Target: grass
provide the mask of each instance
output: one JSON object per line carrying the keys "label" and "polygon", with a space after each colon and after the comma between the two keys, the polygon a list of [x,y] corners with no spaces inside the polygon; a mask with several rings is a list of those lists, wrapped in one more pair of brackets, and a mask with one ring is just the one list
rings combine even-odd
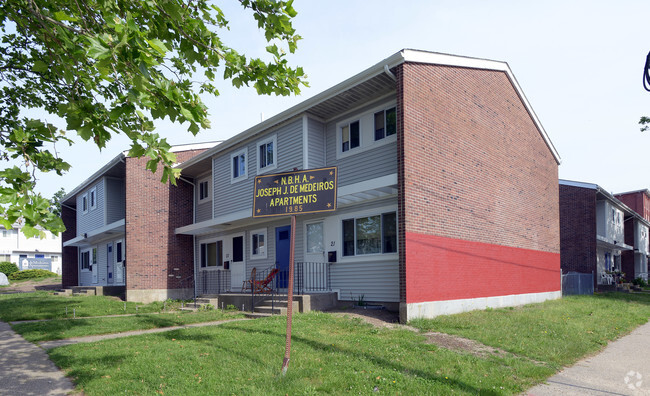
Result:
{"label": "grass", "polygon": [[357,320],[344,319],[321,313],[295,315],[290,366],[286,377],[279,376],[284,350],[286,318],[281,317],[229,323],[214,327],[189,329],[100,342],[89,345],[76,345],[53,349],[49,356],[67,372],[87,395],[140,394],[184,394],[201,395],[224,394],[282,394],[352,393],[370,394],[374,391],[403,394],[478,394],[491,395],[517,393],[552,374],[554,370],[517,357],[492,357],[484,359],[439,348],[424,342],[425,336],[405,330],[376,329]]}
{"label": "grass", "polygon": [[[547,378],[563,367],[602,349],[606,343],[627,333],[650,318],[650,294],[611,294],[579,296],[514,308],[486,310],[411,322],[423,332],[434,331],[460,335],[511,352],[480,357],[468,353],[448,350],[426,343],[425,335],[405,330],[378,329],[359,321],[316,312],[295,315],[290,366],[286,377],[279,375],[284,351],[285,317],[226,323],[219,326],[186,329],[56,348],[49,352],[51,359],[72,377],[79,389],[88,395],[137,394],[268,394],[272,395],[299,394],[381,393],[402,394],[476,394],[487,395],[518,394]],[[147,320],[136,316],[133,321]]]}
{"label": "grass", "polygon": [[116,298],[101,296],[57,296],[45,291],[39,291],[31,293],[21,293],[0,295],[0,321],[14,321],[44,319],[56,319],[78,317],[88,317],[105,315],[130,314],[136,313],[136,304],[138,313],[150,313],[162,311],[165,307],[170,308],[178,306],[181,302],[171,302],[167,303],[159,302],[148,304],[138,304],[131,302],[126,303]]}
{"label": "grass", "polygon": [[19,283],[23,283],[29,281],[34,281],[38,282],[50,279],[53,283],[61,283],[61,276],[43,276],[45,277],[40,277],[25,279],[16,280],[8,279],[10,284],[8,285],[4,285],[0,286],[0,290],[2,288],[9,288],[15,284]]}
{"label": "grass", "polygon": [[236,312],[223,312],[216,310],[194,312],[179,312],[156,314],[139,314],[135,316],[90,318],[72,320],[62,319],[39,322],[13,324],[12,328],[27,340],[33,342],[56,340],[93,335],[117,333],[135,330],[142,330],[167,327],[237,318],[244,316]]}
{"label": "grass", "polygon": [[607,293],[602,295],[565,297],[561,300],[510,308],[479,311],[440,317],[428,320],[415,320],[410,324],[423,331],[437,331],[461,336],[479,341],[484,344],[501,348],[518,355],[544,362],[555,369],[571,364],[586,355],[599,351],[607,342],[627,333],[647,321],[650,316],[650,295],[614,293]]}

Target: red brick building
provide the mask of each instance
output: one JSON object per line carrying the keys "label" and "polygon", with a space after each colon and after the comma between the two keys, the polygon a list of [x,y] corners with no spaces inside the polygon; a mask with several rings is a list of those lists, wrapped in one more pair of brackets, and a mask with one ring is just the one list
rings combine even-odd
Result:
{"label": "red brick building", "polygon": [[[193,187],[190,180],[179,180],[176,186],[160,183],[160,176],[145,169],[147,158],[133,158],[122,152],[62,199],[62,217],[66,228],[62,240],[63,246],[62,275],[64,287],[81,286],[95,286],[124,290],[127,300],[146,302],[171,298],[189,297],[193,295],[193,280],[192,237],[174,234],[174,228],[193,223]],[[212,147],[213,143],[176,146],[170,150],[176,154],[179,164]]]}

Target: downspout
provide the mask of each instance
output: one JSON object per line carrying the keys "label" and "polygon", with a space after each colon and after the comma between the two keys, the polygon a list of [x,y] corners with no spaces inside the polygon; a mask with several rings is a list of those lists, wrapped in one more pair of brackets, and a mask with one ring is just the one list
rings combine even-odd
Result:
{"label": "downspout", "polygon": [[389,65],[384,65],[384,72],[394,81],[396,81],[396,77],[390,70],[388,66]]}

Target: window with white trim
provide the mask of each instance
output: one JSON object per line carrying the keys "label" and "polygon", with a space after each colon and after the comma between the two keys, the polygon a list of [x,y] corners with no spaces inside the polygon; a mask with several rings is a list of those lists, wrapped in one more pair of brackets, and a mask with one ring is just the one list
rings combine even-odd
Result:
{"label": "window with white trim", "polygon": [[85,250],[80,252],[80,264],[81,270],[90,270],[90,250]]}
{"label": "window with white trim", "polygon": [[277,135],[272,136],[257,143],[257,173],[263,173],[273,169],[277,169]]}
{"label": "window with white trim", "polygon": [[267,237],[267,232],[266,228],[252,231],[250,235],[251,237],[251,244],[250,242],[251,250],[250,255],[251,259],[258,259],[267,258],[267,251],[266,247]]}
{"label": "window with white trim", "polygon": [[388,109],[377,112],[374,115],[374,129],[375,141],[380,140],[388,136],[396,134],[396,106]]}
{"label": "window with white trim", "polygon": [[82,213],[88,213],[88,194],[83,194],[81,198],[81,205]]}
{"label": "window with white trim", "polygon": [[11,255],[9,254],[0,254],[0,262],[11,262]]}
{"label": "window with white trim", "polygon": [[306,253],[320,253],[324,252],[324,232],[323,221],[315,223],[310,223],[306,224]]}
{"label": "window with white trim", "polygon": [[199,202],[208,201],[211,199],[210,190],[210,186],[209,179],[207,179],[199,182]]}
{"label": "window with white trim", "polygon": [[200,264],[201,268],[214,268],[223,266],[223,241],[219,240],[219,241],[203,243],[200,244]]}
{"label": "window with white trim", "polygon": [[247,179],[247,148],[231,154],[231,182],[236,182]]}
{"label": "window with white trim", "polygon": [[345,152],[360,146],[360,122],[361,121],[357,120],[345,125],[341,126],[340,130],[341,138],[341,151]]}
{"label": "window with white trim", "polygon": [[397,253],[397,233],[396,212],[389,212],[372,216],[347,219],[342,220],[343,248],[343,256],[351,256],[373,254]]}
{"label": "window with white trim", "polygon": [[92,210],[96,209],[97,205],[97,200],[96,187],[93,187],[89,192],[89,205],[91,210]]}

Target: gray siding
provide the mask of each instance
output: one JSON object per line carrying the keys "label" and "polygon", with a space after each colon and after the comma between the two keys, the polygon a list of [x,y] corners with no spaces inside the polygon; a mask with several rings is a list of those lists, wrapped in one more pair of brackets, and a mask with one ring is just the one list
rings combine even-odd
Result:
{"label": "gray siding", "polygon": [[[337,141],[337,132],[336,124],[344,119],[342,118],[329,121],[326,126],[326,156],[327,166],[338,166],[338,185],[343,186],[371,179],[396,173],[397,171],[397,145],[396,141],[360,152],[337,160],[337,152],[338,148]],[[382,102],[374,103],[359,110],[358,115],[366,113],[371,109]],[[345,119],[349,119],[352,115],[346,115]]]}
{"label": "gray siding", "polygon": [[123,179],[105,178],[106,189],[105,192],[106,195],[105,200],[106,204],[107,224],[110,224],[114,222],[125,218],[125,182]]}
{"label": "gray siding", "polygon": [[326,162],[325,159],[325,125],[319,121],[309,118],[308,121],[308,168],[317,168],[324,167]]}
{"label": "gray siding", "polygon": [[[214,216],[217,217],[246,209],[252,209],[253,183],[257,170],[257,142],[276,134],[277,138],[277,146],[276,150],[277,160],[277,168],[271,172],[276,173],[292,170],[294,168],[302,168],[302,120],[300,118],[274,129],[268,132],[250,139],[235,147],[220,154],[213,159],[214,212]],[[248,179],[231,184],[231,154],[244,148],[248,149],[247,167],[248,165]]]}
{"label": "gray siding", "polygon": [[[210,200],[199,202],[199,193],[200,191],[198,183],[204,180],[209,177],[211,172],[203,174],[195,179],[195,189],[194,199],[195,209],[195,223],[211,219],[212,217],[212,206],[213,200]],[[214,197],[213,181],[211,181],[210,190],[210,194]]]}
{"label": "gray siding", "polygon": [[[104,211],[105,200],[104,187],[105,179],[103,178],[79,194],[77,196],[77,235],[81,235],[101,227],[106,224],[104,216],[105,210]],[[97,204],[95,209],[90,209],[90,199],[88,202],[88,212],[84,214],[82,210],[82,199],[83,195],[87,194],[89,195],[90,190],[95,187],[96,187]]]}

